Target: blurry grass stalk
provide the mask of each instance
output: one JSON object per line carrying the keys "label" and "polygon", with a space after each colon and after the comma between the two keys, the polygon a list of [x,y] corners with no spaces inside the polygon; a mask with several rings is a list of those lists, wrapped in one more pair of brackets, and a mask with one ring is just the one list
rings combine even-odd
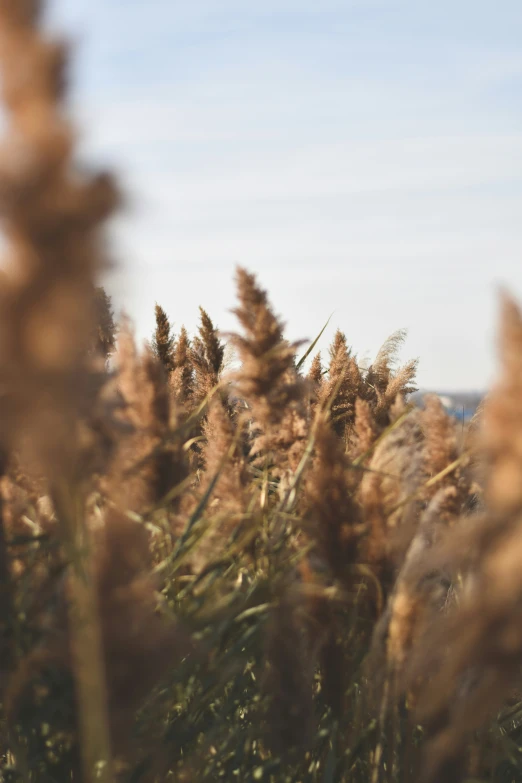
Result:
{"label": "blurry grass stalk", "polygon": [[[13,618],[13,613],[11,579],[7,539],[4,521],[4,510],[3,497],[0,492],[0,621],[1,647],[0,667],[7,669],[12,665],[12,647],[10,631]],[[0,482],[5,474],[7,467],[7,457],[4,450],[0,448]]]}
{"label": "blurry grass stalk", "polygon": [[103,655],[102,633],[99,615],[97,586],[93,566],[92,547],[88,527],[85,522],[83,494],[80,489],[63,482],[55,486],[54,499],[63,540],[69,559],[68,588],[69,592],[68,610],[69,614],[71,652],[74,672],[83,769],[86,783],[110,783],[113,778],[107,698],[106,676]]}

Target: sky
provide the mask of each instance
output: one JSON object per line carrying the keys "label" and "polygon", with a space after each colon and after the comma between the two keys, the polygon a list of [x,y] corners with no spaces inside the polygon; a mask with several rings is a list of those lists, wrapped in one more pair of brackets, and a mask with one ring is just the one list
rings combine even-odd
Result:
{"label": "sky", "polygon": [[168,313],[177,330],[183,324],[194,331],[201,304],[224,332],[234,329],[234,270],[239,264],[256,273],[292,339],[314,338],[332,314],[320,345],[325,357],[335,329],[340,327],[360,358],[371,358],[388,335],[401,327],[409,330],[402,359],[419,358],[419,386],[444,390],[483,389],[495,373],[499,289],[503,287],[522,300],[522,2],[514,0],[189,0],[51,0],[47,20],[50,30],[65,33],[75,45],[71,74],[71,112],[80,130],[80,155],[94,165],[109,166],[118,173],[127,203],[110,228],[110,247],[116,266],[105,281],[118,309],[124,308],[134,320],[139,339],[151,336],[156,300]]}

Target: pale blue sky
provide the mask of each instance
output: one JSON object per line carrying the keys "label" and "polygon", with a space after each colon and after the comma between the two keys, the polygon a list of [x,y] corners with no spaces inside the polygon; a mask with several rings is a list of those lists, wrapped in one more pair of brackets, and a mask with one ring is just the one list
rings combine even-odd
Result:
{"label": "pale blue sky", "polygon": [[419,382],[424,386],[443,388],[483,387],[492,376],[498,284],[522,296],[522,0],[228,0],[53,0],[49,22],[78,41],[73,72],[74,112],[83,131],[82,150],[90,159],[115,164],[129,196],[129,209],[114,223],[114,252],[122,271],[107,286],[135,320],[140,337],[151,333],[155,300],[168,311],[176,325],[195,326],[200,303],[225,331],[234,326],[234,268],[238,263],[258,273],[277,310],[285,316],[289,338],[314,337],[332,311],[334,317],[322,344],[323,350],[338,325],[361,356],[372,355],[389,333],[404,326],[410,331],[403,358],[420,356]]}

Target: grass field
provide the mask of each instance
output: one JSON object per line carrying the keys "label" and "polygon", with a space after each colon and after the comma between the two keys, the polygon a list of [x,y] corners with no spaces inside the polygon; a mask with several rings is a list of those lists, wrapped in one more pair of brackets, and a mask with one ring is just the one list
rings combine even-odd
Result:
{"label": "grass field", "polygon": [[[465,428],[431,395],[421,408],[411,404],[417,362],[396,365],[403,334],[393,334],[364,371],[341,330],[322,357],[312,346],[291,345],[258,280],[243,267],[236,270],[236,332],[224,340],[204,309],[197,334],[174,333],[165,309],[156,305],[156,329],[149,346],[138,348],[129,322],[115,323],[110,299],[98,283],[106,265],[105,224],[118,207],[120,195],[111,173],[78,170],[66,107],[67,49],[43,37],[35,0],[0,0],[0,63],[6,124],[0,162],[0,200],[7,252],[0,284],[0,769],[5,782],[126,781],[269,781],[273,783],[522,781],[522,312],[507,295],[500,303],[497,382]],[[232,370],[226,363],[232,349],[238,358]]]}

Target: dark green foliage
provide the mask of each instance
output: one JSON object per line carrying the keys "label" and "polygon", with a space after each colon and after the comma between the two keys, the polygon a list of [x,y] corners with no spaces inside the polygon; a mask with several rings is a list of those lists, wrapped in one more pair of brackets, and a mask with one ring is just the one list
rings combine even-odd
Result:
{"label": "dark green foliage", "polygon": [[113,349],[115,344],[116,328],[111,298],[103,287],[97,287],[94,292],[95,326],[95,331],[92,341],[93,345],[92,350],[95,354],[107,359]]}

